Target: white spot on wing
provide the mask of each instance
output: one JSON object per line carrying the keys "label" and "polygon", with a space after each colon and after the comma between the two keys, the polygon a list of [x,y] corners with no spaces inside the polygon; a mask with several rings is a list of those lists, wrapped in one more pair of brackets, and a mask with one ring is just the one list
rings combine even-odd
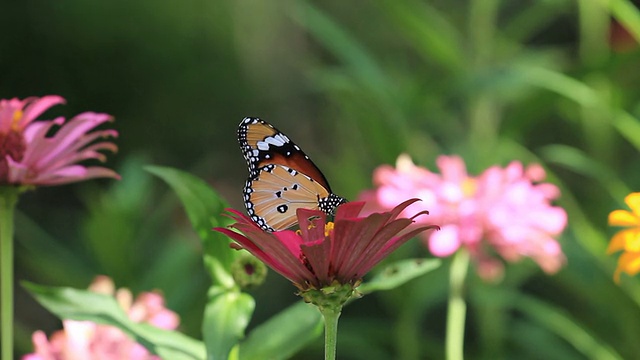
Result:
{"label": "white spot on wing", "polygon": [[265,140],[266,143],[274,145],[279,147],[284,145],[285,143],[281,137],[277,135],[274,137],[267,137]]}

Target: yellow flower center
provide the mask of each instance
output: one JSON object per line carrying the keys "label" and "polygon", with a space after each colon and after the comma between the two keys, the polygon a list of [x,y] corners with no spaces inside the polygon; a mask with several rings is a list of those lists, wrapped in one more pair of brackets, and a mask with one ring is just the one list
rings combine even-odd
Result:
{"label": "yellow flower center", "polygon": [[16,131],[16,133],[19,129],[18,128],[18,124],[22,118],[24,114],[22,110],[19,109],[15,111],[14,112],[11,124],[11,130]]}
{"label": "yellow flower center", "polygon": [[474,195],[476,193],[477,189],[477,184],[475,179],[467,177],[462,183],[461,186],[463,193],[466,197],[470,197]]}
{"label": "yellow flower center", "polygon": [[[325,224],[324,235],[325,237],[329,236],[332,231],[333,231],[334,227],[334,223],[332,222],[328,222]],[[310,229],[315,228],[315,224],[310,222],[307,228]],[[297,235],[301,236],[302,234],[301,230],[297,229],[296,232]]]}
{"label": "yellow flower center", "polygon": [[327,222],[325,225],[324,233],[325,237],[329,236],[329,234],[333,231],[334,227],[334,223],[332,222]]}

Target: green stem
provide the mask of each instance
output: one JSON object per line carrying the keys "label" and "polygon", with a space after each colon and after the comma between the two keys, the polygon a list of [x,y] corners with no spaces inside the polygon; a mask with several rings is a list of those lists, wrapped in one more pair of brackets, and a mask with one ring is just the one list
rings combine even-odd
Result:
{"label": "green stem", "polygon": [[332,307],[319,307],[320,310],[324,318],[325,326],[325,360],[335,360],[336,358],[337,341],[338,321],[339,317],[341,313],[341,308],[336,309]]}
{"label": "green stem", "polygon": [[[396,328],[398,358],[406,360],[415,360],[420,359],[421,342],[422,342],[420,331],[421,312],[416,310],[416,307],[412,303],[408,304],[403,304],[400,308],[400,313],[398,317]],[[405,296],[409,297],[414,295],[405,293]]]}
{"label": "green stem", "polygon": [[[497,22],[500,0],[472,0],[469,4],[469,20],[470,58],[470,69],[476,77],[481,75],[494,65],[496,56],[495,35],[497,31]],[[469,142],[473,151],[479,154],[480,159],[491,155],[488,149],[493,149],[498,136],[500,117],[500,105],[496,100],[496,96],[487,90],[479,92],[475,91],[470,95],[468,108],[469,124]]]}
{"label": "green stem", "polygon": [[1,306],[0,310],[1,322],[1,328],[2,360],[13,360],[13,264],[13,237],[14,211],[18,196],[18,189],[13,187],[2,187],[0,190],[0,298]]}
{"label": "green stem", "polygon": [[469,264],[469,253],[462,248],[454,256],[450,270],[450,284],[447,319],[446,342],[446,356],[448,360],[462,360],[464,357],[464,336],[466,312],[466,304],[464,298],[464,286]]}

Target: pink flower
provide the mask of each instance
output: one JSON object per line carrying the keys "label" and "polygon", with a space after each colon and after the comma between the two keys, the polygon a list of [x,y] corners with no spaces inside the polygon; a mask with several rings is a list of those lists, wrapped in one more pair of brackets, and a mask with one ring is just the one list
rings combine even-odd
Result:
{"label": "pink flower", "polygon": [[50,95],[39,98],[34,97],[23,99],[0,100],[0,185],[57,185],[80,181],[92,178],[104,177],[119,178],[118,174],[111,170],[100,166],[86,166],[77,164],[83,160],[94,159],[103,162],[107,159],[100,151],[106,150],[114,153],[118,149],[113,143],[105,141],[93,143],[97,138],[118,137],[115,130],[91,131],[103,123],[113,120],[108,114],[88,112],[82,113],[66,122],[62,116],[53,120],[35,121],[36,118],[51,107],[64,102],[62,97]]}
{"label": "pink flower", "polygon": [[294,283],[300,290],[319,289],[338,284],[356,286],[364,275],[381,260],[413,236],[427,229],[438,228],[432,224],[407,230],[408,226],[413,223],[415,218],[425,213],[421,211],[410,218],[398,218],[400,213],[417,199],[406,201],[387,212],[370,214],[366,217],[358,217],[365,203],[353,202],[344,204],[338,207],[334,223],[326,221],[326,215],[320,211],[298,208],[297,215],[300,226],[300,231],[287,230],[272,232],[265,232],[248,217],[232,209],[228,209],[236,223],[230,226],[239,232],[224,228],[213,229],[227,235],[237,242],[239,248],[244,248],[273,269]]}
{"label": "pink flower", "polygon": [[[64,330],[56,331],[48,340],[44,332],[36,331],[32,337],[35,349],[35,353],[25,355],[21,360],[159,360],[158,356],[152,355],[141,345],[136,343],[128,337],[119,329],[111,326],[101,325],[88,321],[81,321],[63,320]],[[148,323],[156,327],[167,329],[176,329],[179,323],[179,318],[175,313],[164,307],[164,301],[161,295],[152,292],[142,293],[134,302],[130,291],[121,288],[116,291],[112,280],[105,276],[101,276],[96,278],[90,287],[91,291],[114,295],[133,321]]]}
{"label": "pink flower", "polygon": [[559,189],[550,183],[539,183],[547,176],[540,165],[532,165],[525,170],[520,162],[513,162],[505,168],[493,166],[477,177],[468,176],[463,159],[456,156],[439,156],[436,162],[441,174],[433,173],[427,169],[414,165],[409,156],[403,155],[398,158],[396,167],[382,166],[374,172],[375,189],[362,193],[361,198],[372,202],[371,211],[389,208],[389,204],[408,198],[419,198],[424,201],[415,204],[405,210],[410,212],[429,207],[432,221],[441,225],[442,231],[422,235],[430,251],[435,255],[441,257],[449,256],[462,247],[468,249],[478,264],[478,272],[486,278],[497,279],[502,273],[502,264],[488,254],[495,252],[510,263],[525,257],[531,257],[547,273],[557,272],[565,261],[564,255],[555,237],[562,232],[567,222],[566,212],[562,208],[551,205],[551,201],[559,196]]}

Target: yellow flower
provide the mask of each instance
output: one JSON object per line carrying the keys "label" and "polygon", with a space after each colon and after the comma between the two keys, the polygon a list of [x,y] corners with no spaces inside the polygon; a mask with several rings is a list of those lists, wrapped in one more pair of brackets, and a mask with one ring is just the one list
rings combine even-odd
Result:
{"label": "yellow flower", "polygon": [[616,233],[612,238],[607,250],[608,255],[620,251],[625,252],[620,256],[614,278],[616,282],[620,282],[620,273],[624,272],[630,275],[634,275],[640,272],[640,192],[628,194],[625,198],[625,202],[632,211],[622,210],[615,210],[609,214],[608,223],[612,226],[620,226],[628,228]]}

